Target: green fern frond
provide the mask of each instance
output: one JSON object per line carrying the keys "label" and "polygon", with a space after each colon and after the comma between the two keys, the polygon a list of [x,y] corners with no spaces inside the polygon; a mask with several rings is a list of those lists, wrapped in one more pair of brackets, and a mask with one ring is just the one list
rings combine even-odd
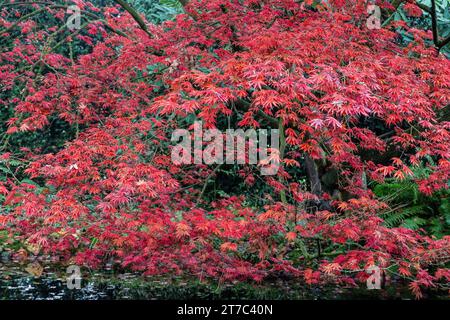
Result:
{"label": "green fern frond", "polygon": [[[422,166],[413,168],[413,178],[400,181],[395,179],[387,179],[385,183],[374,186],[373,191],[379,200],[388,203],[391,209],[388,211],[381,213],[380,217],[384,219],[384,225],[391,228],[396,227],[403,227],[415,230],[422,228],[439,238],[449,233],[450,221],[450,190],[443,190],[430,196],[427,196],[421,193],[416,182],[417,179],[426,179],[429,175],[431,169],[423,164]],[[430,157],[426,157],[426,162],[433,167],[435,161]]]}
{"label": "green fern frond", "polygon": [[425,205],[417,205],[415,206],[414,206],[398,210],[397,210],[382,214],[381,217],[385,220],[384,223],[387,227],[396,227],[400,225],[406,221],[409,218],[416,216],[425,212],[430,209]]}
{"label": "green fern frond", "polygon": [[411,218],[404,220],[400,227],[402,227],[414,230],[416,230],[423,226],[427,224],[427,221],[424,219],[418,217],[415,217]]}

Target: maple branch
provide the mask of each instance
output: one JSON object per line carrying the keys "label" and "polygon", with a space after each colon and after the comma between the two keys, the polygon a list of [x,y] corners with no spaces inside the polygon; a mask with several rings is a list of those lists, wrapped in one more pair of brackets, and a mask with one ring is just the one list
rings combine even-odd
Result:
{"label": "maple branch", "polygon": [[0,31],[0,36],[6,33],[7,33],[14,28],[19,24],[24,21],[47,10],[48,9],[62,7],[59,5],[53,5],[51,6],[42,8],[34,11],[30,13],[23,16],[14,23],[2,31]]}
{"label": "maple branch", "polygon": [[[66,5],[49,5],[51,6],[44,7],[36,10],[24,16],[19,19],[14,23],[4,30],[0,31],[0,36],[10,31],[17,26],[22,22],[49,9],[66,9],[69,7]],[[128,38],[126,34],[119,30],[115,29],[107,23],[107,21],[96,15],[90,12],[84,10],[80,10],[80,12],[87,16],[92,18],[104,24],[105,28],[121,36]],[[35,2],[22,2],[16,3],[6,4],[3,6],[21,5],[44,4],[50,4],[47,2],[37,1]]]}
{"label": "maple branch", "polygon": [[441,41],[440,41],[439,45],[439,49],[445,46],[450,43],[450,36],[448,36],[448,37]]}
{"label": "maple branch", "polygon": [[41,4],[50,5],[54,4],[52,2],[44,1],[32,1],[30,2],[19,2],[9,3],[1,4],[1,7],[9,7],[13,6],[28,5]]}
{"label": "maple branch", "polygon": [[[435,0],[431,0],[431,7],[428,7],[428,6],[421,3],[416,0],[415,3],[419,8],[431,15],[433,42],[434,44],[438,49],[439,50],[450,42],[450,36],[442,40],[439,40],[439,35],[437,21],[437,13]],[[395,8],[397,11],[398,7],[406,0],[397,0],[392,3]],[[387,22],[391,20],[389,18],[383,25],[387,24]]]}
{"label": "maple branch", "polygon": [[442,41],[439,40],[439,36],[437,22],[437,18],[436,5],[435,0],[431,0],[431,10],[432,24],[433,40],[435,45],[438,49],[439,50],[444,46],[450,42],[450,36],[445,39]]}
{"label": "maple branch", "polygon": [[[284,126],[281,117],[277,119],[268,115],[261,110],[258,109],[256,114],[262,118],[268,121],[271,126],[278,128],[280,136],[280,162],[284,157],[286,145],[286,140],[284,130]],[[250,103],[242,99],[237,99],[237,106],[243,110],[248,112],[250,105]],[[285,190],[280,190],[280,199],[283,204],[287,204],[288,203]],[[279,182],[283,184],[284,180],[282,177],[279,177]]]}
{"label": "maple branch", "polygon": [[218,164],[215,168],[207,177],[200,194],[197,199],[196,205],[195,206],[197,207],[203,197],[210,179],[218,170],[222,165],[223,164]]}
{"label": "maple branch", "polygon": [[[431,8],[426,5],[423,4],[417,1],[415,1],[416,5],[424,11],[428,13],[431,13]],[[394,0],[392,4],[395,8],[397,10],[402,3],[406,1],[407,0]]]}
{"label": "maple branch", "polygon": [[119,30],[114,29],[113,27],[108,24],[108,22],[99,16],[96,15],[90,12],[83,10],[81,10],[81,13],[85,14],[85,15],[94,19],[98,21],[103,23],[106,28],[112,32],[129,39],[128,35],[127,35],[123,32]]}
{"label": "maple branch", "polygon": [[432,26],[433,40],[435,45],[438,46],[439,44],[439,38],[437,26],[437,18],[435,1],[433,0],[431,0],[431,10]]}
{"label": "maple branch", "polygon": [[[314,160],[305,152],[305,164],[307,176],[310,183],[311,191],[314,194],[320,196],[322,193],[322,186],[318,169],[316,164]],[[285,145],[284,128],[280,118],[278,121],[277,119],[268,115],[261,110],[257,110],[257,115],[269,121],[270,124],[279,128],[280,132],[280,158],[281,160],[284,156]],[[244,111],[248,111],[250,103],[242,99],[238,99],[238,104]],[[283,203],[287,203],[287,202],[284,190],[280,191],[280,197]]]}
{"label": "maple branch", "polygon": [[403,1],[404,0],[395,0],[393,1],[392,2],[392,6],[397,10],[400,5]]}
{"label": "maple branch", "polygon": [[416,5],[424,11],[428,13],[431,13],[431,8],[421,3],[417,2],[416,1]]}
{"label": "maple branch", "polygon": [[[278,127],[279,124],[278,119],[268,115],[261,110],[258,109],[256,112],[257,115],[266,120],[274,127]],[[236,106],[240,108],[242,110],[247,112],[250,106],[250,102],[248,102],[242,99],[239,99],[235,102],[237,102]]]}
{"label": "maple branch", "polygon": [[142,30],[146,32],[150,37],[153,37],[153,35],[149,32],[147,27],[144,21],[136,10],[124,0],[112,0],[115,2],[120,5],[123,9],[129,13],[130,13],[133,18],[138,24]]}
{"label": "maple branch", "polygon": [[[102,20],[98,20],[96,21],[90,21],[86,22],[82,25],[81,25],[79,29],[73,32],[70,36],[71,37],[78,35],[82,30],[92,23],[99,22]],[[67,37],[61,40],[48,50],[45,54],[50,54],[48,53],[52,52],[58,48],[62,45],[67,41]]]}
{"label": "maple branch", "polygon": [[271,125],[275,126],[279,124],[278,123],[277,119],[268,115],[261,110],[258,110],[257,113],[257,115],[263,118],[268,121]]}
{"label": "maple branch", "polygon": [[[428,13],[431,13],[431,8],[421,3],[416,0],[415,3],[416,5],[424,11]],[[399,8],[402,3],[406,2],[406,0],[394,0],[392,3],[392,5],[395,9],[395,11]]]}

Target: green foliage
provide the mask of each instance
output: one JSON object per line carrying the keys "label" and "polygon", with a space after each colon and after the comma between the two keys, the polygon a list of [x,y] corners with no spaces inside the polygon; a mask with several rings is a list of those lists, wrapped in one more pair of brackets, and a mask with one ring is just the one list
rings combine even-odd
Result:
{"label": "green foliage", "polygon": [[[383,184],[380,184],[374,187],[374,191],[375,195],[385,201],[390,205],[390,209],[382,213],[381,216],[385,221],[385,225],[389,227],[397,227],[399,226],[414,230],[422,228],[439,238],[449,233],[450,221],[450,190],[444,190],[434,194],[431,196],[427,196],[419,192],[417,184],[411,179],[406,179],[402,181],[391,180]],[[427,174],[426,169],[420,168],[415,172],[418,177]]]}
{"label": "green foliage", "polygon": [[174,16],[183,12],[183,9],[179,1],[175,0],[130,0],[129,3],[140,13],[144,14],[148,20],[156,24],[159,24],[165,21],[173,18]]}
{"label": "green foliage", "polygon": [[[432,28],[432,22],[430,13],[424,12],[421,17],[414,17],[408,16],[402,4],[389,20],[399,21],[400,20],[405,21],[409,25],[418,29],[431,30]],[[440,39],[447,38],[450,34],[450,0],[436,0],[437,22],[438,31]],[[398,31],[402,37],[402,42],[407,43],[413,40],[413,36],[405,31],[400,29]],[[450,46],[447,45],[440,50],[448,57],[450,56]],[[431,0],[418,0],[417,2],[431,8]]]}

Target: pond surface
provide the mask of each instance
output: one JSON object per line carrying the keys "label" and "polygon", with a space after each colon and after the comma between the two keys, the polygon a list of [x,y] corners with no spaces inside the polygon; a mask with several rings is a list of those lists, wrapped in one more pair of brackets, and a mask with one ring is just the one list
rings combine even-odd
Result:
{"label": "pond surface", "polygon": [[82,281],[81,289],[69,289],[67,285],[67,280],[61,272],[55,271],[57,267],[44,267],[41,275],[32,274],[26,270],[29,264],[17,264],[10,263],[6,264],[0,264],[0,299],[14,300],[18,299],[23,300],[65,300],[69,299],[84,300],[116,299],[119,298],[127,299],[132,298],[125,295],[118,297],[114,296],[117,291],[114,285],[108,286],[96,281],[94,276],[91,281]]}
{"label": "pond surface", "polygon": [[[277,279],[258,284],[253,283],[209,284],[202,283],[195,279],[185,280],[178,278],[169,279],[153,278],[145,278],[136,274],[126,273],[115,273],[111,270],[106,270],[100,273],[82,269],[80,289],[69,289],[67,285],[70,274],[65,273],[66,267],[54,264],[47,264],[38,261],[24,262],[0,261],[0,300],[95,300],[128,299],[162,300],[167,299],[297,299],[389,299],[412,298],[406,287],[383,290],[368,290],[364,288],[316,287],[302,285],[296,282]],[[428,298],[447,298],[441,296],[427,295]]]}

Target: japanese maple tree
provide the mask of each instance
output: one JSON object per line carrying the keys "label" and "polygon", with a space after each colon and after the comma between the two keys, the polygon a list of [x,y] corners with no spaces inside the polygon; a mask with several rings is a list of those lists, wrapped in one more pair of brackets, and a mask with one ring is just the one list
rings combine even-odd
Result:
{"label": "japanese maple tree", "polygon": [[[325,283],[354,284],[367,279],[366,269],[374,265],[407,279],[414,294],[420,298],[422,288],[449,285],[450,236],[435,239],[421,231],[386,227],[379,215],[388,208],[370,189],[370,182],[382,182],[386,177],[415,179],[422,193],[430,194],[448,187],[450,176],[450,122],[441,116],[450,101],[450,61],[425,42],[433,34],[396,21],[378,30],[366,26],[368,1],[331,0],[327,2],[282,0],[238,0],[182,1],[186,13],[157,26],[148,23],[124,1],[114,1],[119,5],[101,8],[81,0],[75,2],[91,21],[73,34],[61,29],[68,3],[54,4],[35,2],[31,11],[22,12],[12,3],[0,12],[1,41],[11,43],[0,52],[1,102],[15,113],[7,120],[7,142],[23,132],[40,132],[52,126],[54,116],[63,121],[76,132],[59,150],[49,153],[30,146],[0,155],[3,163],[21,160],[26,166],[15,171],[32,179],[20,182],[12,173],[0,185],[4,198],[0,226],[36,252],[99,267],[108,260],[149,275],[171,273],[223,280],[259,280],[282,273],[301,278],[308,284]],[[215,165],[175,165],[171,160],[171,133],[178,128],[192,128],[193,120],[201,120],[206,128],[277,128],[282,132],[278,157],[282,165],[276,176],[261,176],[257,166],[230,167],[252,191],[264,184],[264,206],[251,205],[246,193],[206,198],[207,184],[218,174]],[[46,13],[55,18],[55,26],[40,28],[31,17]],[[406,31],[415,39],[404,46],[399,42],[398,29]],[[425,165],[432,173],[425,177],[415,177],[412,168]],[[73,57],[73,44],[88,48],[87,53]],[[422,10],[409,0],[406,8],[414,14]],[[389,1],[376,1],[383,10],[393,10]],[[332,184],[324,184],[323,176],[333,172]]]}

